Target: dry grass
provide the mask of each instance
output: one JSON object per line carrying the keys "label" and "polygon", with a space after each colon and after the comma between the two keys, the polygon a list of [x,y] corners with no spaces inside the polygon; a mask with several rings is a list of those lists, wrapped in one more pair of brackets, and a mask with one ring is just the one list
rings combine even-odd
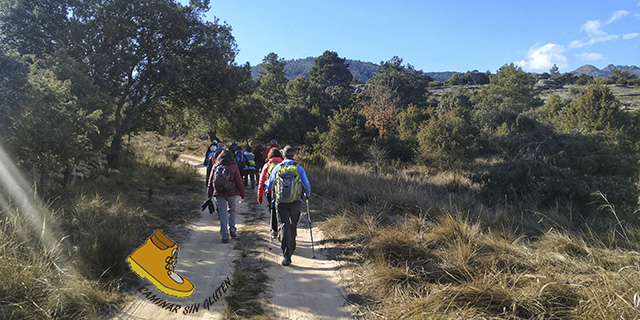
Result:
{"label": "dry grass", "polygon": [[[193,169],[176,161],[177,157],[146,148],[151,145],[134,140],[120,173],[113,173],[100,181],[82,181],[72,188],[57,190],[48,206],[38,206],[37,195],[32,194],[33,202],[44,219],[43,228],[34,226],[19,201],[0,193],[0,256],[3,260],[0,266],[0,319],[99,319],[112,312],[126,300],[125,289],[139,280],[131,273],[124,259],[155,229],[161,228],[175,238],[174,231],[179,223],[194,216],[195,195],[201,195],[199,188],[191,190],[192,186],[200,186]],[[38,230],[49,230],[47,237]],[[175,197],[183,200],[174,202]]]}
{"label": "dry grass", "polygon": [[[313,183],[317,206],[323,208],[325,220],[319,224],[325,236],[335,243],[334,257],[343,262],[342,274],[352,303],[359,309],[358,317],[364,319],[532,319],[634,319],[640,317],[640,257],[637,242],[640,228],[631,224],[618,225],[613,232],[596,234],[588,228],[575,229],[565,207],[542,211],[510,206],[486,208],[473,199],[478,188],[461,173],[433,173],[418,167],[400,169],[394,174],[372,175],[367,168],[329,163],[323,171],[310,167],[307,171]],[[600,218],[615,226],[619,215],[609,207]],[[464,187],[453,188],[449,187],[455,181]]]}

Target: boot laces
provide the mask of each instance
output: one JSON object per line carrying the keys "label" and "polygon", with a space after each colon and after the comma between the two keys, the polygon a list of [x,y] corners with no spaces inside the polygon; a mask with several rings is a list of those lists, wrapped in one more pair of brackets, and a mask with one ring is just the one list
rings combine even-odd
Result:
{"label": "boot laces", "polygon": [[168,256],[165,260],[166,263],[165,268],[167,270],[167,274],[170,275],[173,273],[174,269],[177,264],[178,260],[177,255],[177,250],[173,250],[173,252],[171,256]]}

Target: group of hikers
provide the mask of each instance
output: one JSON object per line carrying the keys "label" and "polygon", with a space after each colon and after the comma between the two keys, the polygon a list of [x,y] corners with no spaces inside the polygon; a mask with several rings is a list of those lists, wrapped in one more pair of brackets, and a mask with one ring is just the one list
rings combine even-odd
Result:
{"label": "group of hikers", "polygon": [[260,204],[265,203],[269,209],[270,215],[271,237],[280,239],[283,258],[281,264],[286,266],[291,264],[291,258],[296,248],[297,225],[301,214],[303,200],[310,197],[310,185],[304,169],[295,162],[295,149],[288,145],[281,149],[276,140],[271,140],[269,145],[266,149],[259,140],[253,150],[249,145],[244,149],[238,145],[237,141],[233,140],[229,148],[217,138],[213,138],[205,157],[204,164],[207,168],[206,178],[208,201],[214,196],[219,215],[222,243],[229,243],[229,238],[237,237],[236,218],[236,197],[240,195],[240,202],[244,202],[246,188],[257,189],[257,197]]}

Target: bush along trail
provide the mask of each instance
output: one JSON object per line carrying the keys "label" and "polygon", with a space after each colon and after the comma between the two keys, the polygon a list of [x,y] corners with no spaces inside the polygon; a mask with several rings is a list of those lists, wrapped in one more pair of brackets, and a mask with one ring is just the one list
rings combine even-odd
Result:
{"label": "bush along trail", "polygon": [[[269,238],[268,211],[256,201],[255,189],[248,187],[246,201],[237,205],[237,236],[228,243],[221,243],[218,217],[215,211],[211,214],[206,208],[202,211],[199,219],[187,227],[187,235],[174,235],[182,240],[178,243],[173,242],[171,234],[161,234],[162,230],[156,232],[131,255],[130,259],[144,260],[140,252],[146,250],[150,252],[172,251],[172,255],[156,259],[162,270],[154,274],[135,272],[140,276],[150,280],[141,280],[135,291],[135,298],[122,309],[113,319],[276,319],[347,319],[348,315],[343,291],[339,286],[335,262],[324,257],[318,247],[319,231],[314,230],[316,243],[314,260],[306,215],[300,221],[298,235],[298,247],[293,258],[293,264],[286,267],[279,265],[282,257],[278,240]],[[196,167],[204,179],[205,169],[199,156],[182,155],[180,159]],[[188,282],[193,285],[192,291],[185,289],[162,288],[163,275],[170,287],[188,287]]]}

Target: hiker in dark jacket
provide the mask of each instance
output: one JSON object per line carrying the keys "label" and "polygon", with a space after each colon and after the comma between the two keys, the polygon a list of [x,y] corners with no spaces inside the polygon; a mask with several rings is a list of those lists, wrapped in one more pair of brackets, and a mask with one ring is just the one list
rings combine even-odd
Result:
{"label": "hiker in dark jacket", "polygon": [[239,143],[235,140],[232,140],[231,145],[229,148],[229,149],[233,155],[237,151],[243,149],[237,144]]}
{"label": "hiker in dark jacket", "polygon": [[[217,162],[213,167],[207,190],[208,199],[215,196],[220,217],[220,232],[223,243],[229,243],[229,237],[236,237],[236,201],[238,194],[241,198],[240,202],[244,202],[245,192],[238,167],[230,151],[224,149],[217,158]],[[224,180],[227,190],[223,190],[221,187],[217,186],[219,180]],[[229,174],[226,178],[224,173]]]}
{"label": "hiker in dark jacket", "polygon": [[[276,206],[278,217],[279,234],[281,242],[281,247],[284,258],[280,264],[287,266],[291,264],[291,258],[296,248],[297,224],[299,220],[302,206],[303,197],[309,198],[310,194],[310,185],[304,169],[294,161],[295,151],[292,146],[286,146],[284,149],[285,160],[274,168],[269,178],[266,188],[271,191],[273,196],[276,200]],[[292,174],[297,178],[289,180],[294,182],[288,189],[280,189],[280,185],[285,185],[286,181],[285,177]],[[288,200],[286,190],[292,191]]]}
{"label": "hiker in dark jacket", "polygon": [[259,170],[261,169],[265,161],[266,150],[262,144],[261,141],[257,141],[256,145],[253,150],[253,153],[255,157],[256,164],[256,168]]}

